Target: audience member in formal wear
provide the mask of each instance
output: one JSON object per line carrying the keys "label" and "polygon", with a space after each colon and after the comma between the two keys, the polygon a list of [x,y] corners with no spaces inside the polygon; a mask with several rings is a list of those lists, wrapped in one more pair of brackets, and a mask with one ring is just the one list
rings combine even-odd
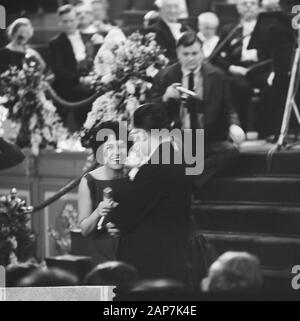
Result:
{"label": "audience member in formal wear", "polygon": [[[186,0],[177,0],[177,1],[179,8],[179,19],[185,19],[189,17],[188,9]],[[161,7],[163,1],[161,0],[156,0],[155,2],[155,6],[159,8]]]}
{"label": "audience member in formal wear", "polygon": [[218,16],[212,12],[207,12],[200,15],[199,14],[198,21],[198,25],[199,31],[198,35],[199,39],[203,42],[203,53],[205,57],[206,58],[207,58],[212,54],[216,47],[219,42],[218,30],[220,23]]}
{"label": "audience member in formal wear", "polygon": [[30,20],[26,18],[18,18],[8,27],[7,32],[10,41],[5,47],[0,50],[0,73],[6,70],[11,66],[15,66],[19,69],[23,69],[22,68],[25,58],[27,59],[34,60],[38,65],[41,72],[44,72],[46,65],[44,61],[38,52],[29,46],[28,42],[32,38],[34,31],[32,24]]}
{"label": "audience member in formal wear", "polygon": [[248,253],[228,252],[218,258],[215,263],[213,263],[209,270],[208,276],[202,282],[202,290],[207,293],[225,295],[231,295],[240,294],[249,295],[257,293],[262,289],[263,283],[263,279],[262,272],[259,260],[254,256]]}
{"label": "audience member in formal wear", "polygon": [[[202,48],[202,43],[194,32],[186,32],[179,40],[177,46],[177,51],[179,62],[163,70],[156,76],[152,96],[153,101],[162,101],[165,107],[168,111],[172,124],[177,127],[188,129],[205,129],[205,168],[203,174],[199,177],[195,178],[196,194],[196,198],[201,198],[201,193],[203,188],[209,180],[221,171],[234,164],[237,159],[239,154],[237,149],[228,138],[230,136],[236,143],[240,143],[245,139],[245,135],[243,131],[239,126],[239,120],[231,101],[227,78],[223,71],[209,63],[204,63],[204,56]],[[187,113],[183,120],[181,116],[182,103],[180,91],[177,89],[178,85],[195,92],[197,97],[188,99],[186,107]]]}
{"label": "audience member in formal wear", "polygon": [[[181,164],[177,165],[176,160],[182,153],[172,142],[172,138],[166,133],[157,133],[168,126],[168,117],[164,108],[159,104],[147,104],[138,108],[134,115],[134,137],[139,137],[136,142],[137,147],[144,156],[138,171],[135,171],[135,175],[130,175],[133,181],[126,198],[121,204],[112,210],[106,217],[107,226],[112,234],[119,232],[121,238],[118,259],[134,266],[137,270],[141,278],[167,278],[187,282],[188,239],[190,227],[191,194],[190,181],[185,172],[185,166]],[[163,161],[168,157],[169,162]]]}
{"label": "audience member in formal wear", "polygon": [[180,13],[180,8],[177,0],[161,0],[159,4],[160,20],[148,30],[156,34],[156,39],[159,45],[166,51],[165,54],[170,60],[171,64],[177,61],[176,47],[176,43],[181,36],[183,32],[189,28],[178,22],[179,17]]}
{"label": "audience member in formal wear", "polygon": [[[91,96],[93,92],[90,87],[91,80],[88,74],[92,70],[95,53],[95,49],[88,36],[80,33],[78,29],[78,22],[76,18],[76,13],[74,7],[70,5],[66,5],[59,8],[58,11],[59,20],[62,31],[59,35],[52,39],[49,46],[51,66],[53,72],[55,76],[54,88],[61,97],[69,101],[79,101],[87,98]],[[90,105],[89,107],[75,111],[75,129],[76,129],[82,126],[90,109]],[[63,111],[59,111],[65,120],[66,116]]]}
{"label": "audience member in formal wear", "polygon": [[240,16],[240,21],[236,24],[231,24],[224,27],[221,31],[220,48],[219,46],[212,58],[212,62],[221,67],[230,75],[232,94],[233,101],[236,107],[240,117],[242,127],[246,132],[248,129],[248,117],[251,100],[255,89],[264,89],[267,85],[267,80],[271,71],[271,65],[266,64],[265,66],[257,69],[251,69],[260,62],[267,61],[269,57],[265,57],[261,52],[255,49],[248,49],[260,10],[260,4],[259,0],[239,0],[236,5]]}
{"label": "audience member in formal wear", "polygon": [[[98,230],[98,224],[102,215],[106,210],[102,205],[105,189],[111,188],[114,202],[121,203],[125,200],[126,195],[130,187],[130,181],[126,173],[124,166],[127,155],[129,145],[120,138],[122,128],[126,132],[126,128],[121,127],[118,122],[104,122],[92,131],[88,136],[84,138],[83,145],[92,148],[96,159],[100,163],[97,169],[87,174],[82,180],[79,187],[79,216],[82,233],[88,240],[89,248],[92,259],[93,265],[109,261],[116,260],[119,239],[112,238],[105,230]],[[97,133],[101,131],[111,131],[111,136],[102,141],[97,141]]]}

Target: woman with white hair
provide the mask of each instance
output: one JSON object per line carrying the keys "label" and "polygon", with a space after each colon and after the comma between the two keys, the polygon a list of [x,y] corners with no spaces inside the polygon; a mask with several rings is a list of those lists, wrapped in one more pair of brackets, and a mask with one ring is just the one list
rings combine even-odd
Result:
{"label": "woman with white hair", "polygon": [[23,64],[25,58],[35,61],[38,65],[40,71],[42,72],[46,69],[46,64],[38,52],[30,47],[28,43],[33,36],[34,30],[30,20],[26,18],[19,18],[14,21],[8,28],[7,32],[10,41],[8,45],[0,50],[0,73],[4,72],[11,66],[15,66],[20,69],[22,68]]}

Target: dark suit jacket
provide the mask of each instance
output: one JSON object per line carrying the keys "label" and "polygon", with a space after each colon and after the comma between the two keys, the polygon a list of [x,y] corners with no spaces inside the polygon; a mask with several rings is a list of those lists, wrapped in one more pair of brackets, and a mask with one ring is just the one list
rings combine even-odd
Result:
{"label": "dark suit jacket", "polygon": [[84,67],[82,71],[80,70],[74,54],[72,46],[66,34],[62,33],[57,36],[57,37],[50,41],[49,48],[50,58],[50,62],[52,70],[55,75],[55,87],[58,88],[69,86],[71,87],[79,83],[79,79],[84,73],[85,68],[87,72],[92,67],[95,54],[93,45],[90,41],[90,37],[86,35],[81,34],[83,41],[86,45],[87,53],[86,65]]}
{"label": "dark suit jacket", "polygon": [[[177,61],[176,42],[176,40],[167,24],[161,19],[156,23],[149,28],[148,32],[154,32],[156,35],[156,40],[161,47],[162,49],[166,50],[165,54],[170,60],[171,64]],[[182,24],[182,30],[183,32],[191,29],[187,26]]]}
{"label": "dark suit jacket", "polygon": [[0,138],[0,170],[4,170],[17,165],[22,162],[25,158],[25,156],[21,150],[17,147],[5,141],[4,139]]}
{"label": "dark suit jacket", "polygon": [[[221,30],[220,34],[220,38],[219,45],[227,37],[232,30],[237,29],[228,40],[223,48],[214,58],[211,62],[215,64],[223,69],[227,72],[231,65],[243,66],[245,63],[241,61],[242,56],[243,38],[244,40],[243,33],[243,27],[236,24],[230,24],[225,26]],[[259,61],[264,60],[269,58],[264,56],[262,51],[258,51],[258,57]]]}
{"label": "dark suit jacket", "polygon": [[[227,139],[229,125],[235,124],[239,125],[239,120],[231,101],[228,80],[225,74],[218,68],[208,63],[204,63],[202,69],[204,92],[204,120],[205,138],[206,142],[222,141]],[[182,83],[182,74],[181,65],[178,63],[163,70],[156,76],[152,93],[152,99],[155,101],[162,101],[162,98],[165,93],[167,88],[174,83]],[[180,101],[171,101],[165,104],[165,105],[168,110],[171,120],[177,122],[180,106]]]}
{"label": "dark suit jacket", "polygon": [[[148,163],[141,167],[133,182],[128,194],[127,199],[118,206],[112,213],[108,215],[107,220],[113,222],[121,231],[121,238],[118,259],[131,264],[137,268],[142,277],[151,278],[169,278],[173,279],[184,280],[186,276],[186,265],[187,245],[190,223],[190,208],[191,186],[189,177],[185,175],[185,169],[183,165],[176,165],[171,161],[171,165],[155,165]],[[174,150],[170,143],[163,143],[153,156],[152,159],[157,159],[156,157],[162,153],[162,145],[171,149],[171,156]]]}

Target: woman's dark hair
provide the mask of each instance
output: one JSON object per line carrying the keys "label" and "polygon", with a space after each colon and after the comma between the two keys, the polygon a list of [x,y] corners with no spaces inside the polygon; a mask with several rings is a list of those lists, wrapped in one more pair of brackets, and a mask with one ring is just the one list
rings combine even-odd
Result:
{"label": "woman's dark hair", "polygon": [[182,46],[186,48],[187,47],[189,47],[195,44],[195,43],[199,43],[201,46],[201,48],[203,44],[202,42],[194,31],[187,31],[181,36],[177,43],[177,48],[178,48]]}
{"label": "woman's dark hair", "polygon": [[116,140],[118,140],[121,138],[122,134],[127,133],[127,146],[129,150],[131,146],[131,144],[129,140],[129,134],[127,129],[123,124],[116,121],[106,121],[108,122],[104,122],[90,130],[81,140],[83,147],[90,148],[92,149],[95,156],[96,156],[98,149],[109,139],[106,135],[103,140],[97,140],[97,136],[100,131],[108,131],[112,132],[115,136]]}
{"label": "woman's dark hair", "polygon": [[154,103],[148,103],[143,105],[135,111],[134,116],[134,128],[142,129],[149,132],[153,129],[159,129],[157,130],[165,129],[169,129],[170,125],[169,117],[165,108],[163,105]]}

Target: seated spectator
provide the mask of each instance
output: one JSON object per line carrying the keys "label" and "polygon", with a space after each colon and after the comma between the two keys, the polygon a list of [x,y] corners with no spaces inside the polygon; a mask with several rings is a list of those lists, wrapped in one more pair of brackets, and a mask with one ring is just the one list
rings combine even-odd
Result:
{"label": "seated spectator", "polygon": [[70,273],[63,270],[52,268],[47,268],[45,269],[41,269],[35,270],[25,277],[18,282],[17,286],[20,287],[57,287],[74,286],[78,286],[79,282],[76,276]]}
{"label": "seated spectator", "polygon": [[78,28],[80,31],[80,32],[88,34],[94,34],[96,31],[95,27],[93,25],[93,16],[92,11],[90,6],[84,4],[80,4],[75,7],[77,19],[78,19]]}
{"label": "seated spectator", "polygon": [[[185,0],[177,0],[179,8],[179,18],[182,19],[187,19],[189,16],[187,4],[187,1]],[[156,0],[155,2],[155,6],[159,8],[161,7],[162,0]]]}
{"label": "seated spectator", "polygon": [[204,292],[220,294],[238,294],[236,293],[245,294],[250,294],[257,293],[261,290],[263,283],[263,278],[259,260],[254,256],[247,253],[233,252],[227,252],[218,258],[216,262],[212,264],[209,270],[208,277],[202,281],[202,289]]}
{"label": "seated spectator", "polygon": [[30,262],[25,262],[27,263],[21,263],[17,265],[12,265],[7,267],[6,270],[6,287],[16,287],[21,280],[26,277],[33,272],[38,270],[38,265]]}
{"label": "seated spectator", "polygon": [[199,31],[198,35],[199,39],[203,42],[203,51],[205,58],[209,57],[212,53],[216,47],[219,41],[219,37],[217,35],[218,28],[220,23],[219,19],[216,14],[215,14],[211,12],[207,12],[200,15],[199,14],[198,21]]}
{"label": "seated spectator", "polygon": [[227,25],[222,28],[220,34],[220,43],[219,48],[212,56],[211,61],[225,70],[230,78],[232,99],[240,117],[241,125],[244,131],[253,130],[256,124],[249,124],[249,118],[252,98],[255,89],[259,89],[262,92],[267,86],[267,80],[271,71],[271,64],[267,63],[270,58],[268,54],[256,49],[249,48],[253,33],[257,24],[257,19],[261,9],[259,0],[239,0],[236,5],[241,20],[237,23]]}
{"label": "seated spectator", "polygon": [[109,262],[100,264],[93,269],[86,277],[85,281],[85,285],[90,286],[117,286],[121,288],[119,289],[126,290],[130,289],[137,281],[138,279],[138,273],[134,267],[128,264],[121,262]]}
{"label": "seated spectator", "polygon": [[[78,29],[78,22],[76,18],[76,13],[74,7],[70,5],[66,5],[58,9],[59,22],[61,27],[62,32],[50,42],[49,47],[51,66],[53,72],[55,76],[54,88],[61,97],[70,101],[78,101],[83,100],[91,96],[93,92],[90,87],[91,79],[88,75],[92,68],[95,55],[95,49],[93,44],[90,40],[90,37],[81,33]],[[90,107],[78,110],[75,111],[75,129],[80,128],[83,124],[90,109]],[[60,109],[60,114],[66,122],[66,114]]]}
{"label": "seated spectator", "polygon": [[170,59],[170,63],[173,63],[177,61],[176,44],[180,38],[183,32],[187,31],[189,28],[178,22],[180,14],[180,8],[177,0],[162,0],[158,2],[160,17],[161,19],[155,24],[149,28],[149,32],[154,32],[156,35],[156,39],[158,43],[165,51],[165,55]]}
{"label": "seated spectator", "polygon": [[45,62],[37,51],[31,48],[28,44],[33,35],[34,31],[32,24],[30,20],[26,18],[18,18],[8,27],[7,31],[10,42],[6,46],[0,50],[0,73],[5,71],[11,66],[15,66],[19,69],[22,69],[23,63],[25,59],[33,59],[38,65],[41,72],[45,70],[46,66]]}

